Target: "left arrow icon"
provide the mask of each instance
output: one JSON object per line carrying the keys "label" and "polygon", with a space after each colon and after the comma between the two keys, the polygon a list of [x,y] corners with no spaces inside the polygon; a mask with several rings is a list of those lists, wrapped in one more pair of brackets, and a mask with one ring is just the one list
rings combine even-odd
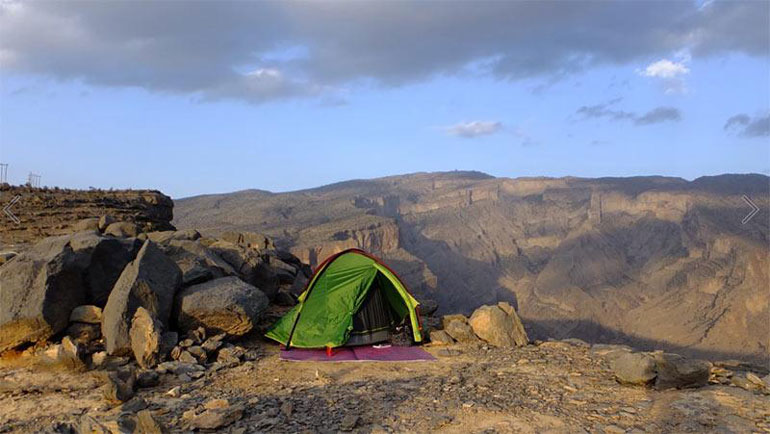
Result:
{"label": "left arrow icon", "polygon": [[11,211],[11,207],[15,204],[21,199],[21,195],[17,195],[3,208],[3,212],[15,223],[18,224],[20,223],[20,219]]}

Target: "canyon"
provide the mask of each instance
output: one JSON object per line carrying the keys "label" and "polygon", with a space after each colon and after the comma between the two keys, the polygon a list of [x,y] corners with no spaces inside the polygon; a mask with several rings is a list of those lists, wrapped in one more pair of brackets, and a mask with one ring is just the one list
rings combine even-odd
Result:
{"label": "canyon", "polygon": [[[726,175],[702,177],[692,181],[667,177],[598,178],[496,178],[481,172],[421,173],[367,180],[353,180],[307,190],[283,193],[252,190],[176,199],[173,224],[181,229],[194,228],[213,235],[229,231],[256,231],[272,237],[277,245],[314,266],[333,253],[352,247],[362,248],[384,258],[400,274],[417,297],[437,299],[442,313],[469,313],[479,306],[505,300],[516,307],[533,338],[579,338],[591,342],[620,343],[646,349],[664,349],[704,358],[738,358],[767,364],[770,332],[770,287],[768,247],[770,179],[763,175]],[[742,221],[751,210],[744,196],[761,208],[748,222]]]}

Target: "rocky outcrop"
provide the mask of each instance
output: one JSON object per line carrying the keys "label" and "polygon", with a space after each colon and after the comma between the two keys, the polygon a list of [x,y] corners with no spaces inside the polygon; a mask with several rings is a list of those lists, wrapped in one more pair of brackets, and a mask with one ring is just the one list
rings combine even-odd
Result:
{"label": "rocky outcrop", "polygon": [[167,324],[170,317],[175,293],[181,287],[182,275],[178,266],[159,249],[156,244],[148,240],[144,244],[134,260],[124,269],[109,297],[103,313],[102,332],[105,338],[105,348],[109,354],[125,354],[131,351],[129,333],[133,317],[139,307],[143,307],[153,314],[163,324]]}
{"label": "rocky outcrop", "polygon": [[270,265],[266,256],[259,251],[225,241],[218,241],[208,246],[231,266],[244,281],[258,288],[271,299],[274,296],[278,289],[280,282],[277,273]]}
{"label": "rocky outcrop", "polygon": [[269,303],[267,296],[255,287],[244,282],[237,277],[232,276],[213,280],[205,283],[191,286],[181,291],[177,296],[176,305],[176,322],[181,331],[190,331],[202,326],[210,334],[225,333],[231,336],[241,336],[249,332],[259,320]]}
{"label": "rocky outcrop", "polygon": [[0,267],[0,279],[2,286],[0,293],[0,351],[28,342],[44,340],[66,328],[73,308],[86,303],[99,303],[115,282],[120,272],[121,266],[131,260],[134,250],[132,243],[123,242],[91,232],[83,232],[71,235],[47,238]]}
{"label": "rocky outcrop", "polygon": [[174,229],[170,222],[173,217],[173,203],[170,198],[157,191],[151,190],[76,190],[53,188],[35,188],[4,185],[0,186],[0,198],[4,205],[17,195],[21,198],[14,204],[12,211],[20,220],[19,224],[0,224],[0,247],[4,244],[22,244],[33,243],[49,236],[67,234],[84,230],[105,230],[111,222],[134,222],[142,232]]}

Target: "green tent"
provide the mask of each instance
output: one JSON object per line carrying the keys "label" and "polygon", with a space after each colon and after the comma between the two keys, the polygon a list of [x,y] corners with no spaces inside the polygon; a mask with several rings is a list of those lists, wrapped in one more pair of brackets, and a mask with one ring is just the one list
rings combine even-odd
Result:
{"label": "green tent", "polygon": [[359,249],[350,249],[331,256],[319,265],[299,299],[299,303],[269,329],[266,336],[287,346],[301,348],[331,348],[346,345],[360,345],[386,340],[393,326],[402,323],[409,317],[414,342],[422,342],[421,327],[417,308],[419,304],[393,270],[371,255]]}

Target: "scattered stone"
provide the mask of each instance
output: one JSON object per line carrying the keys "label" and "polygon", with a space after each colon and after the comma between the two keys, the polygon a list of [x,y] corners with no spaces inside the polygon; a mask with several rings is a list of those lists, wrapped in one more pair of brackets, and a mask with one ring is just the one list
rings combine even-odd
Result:
{"label": "scattered stone", "polygon": [[83,368],[84,366],[83,360],[84,351],[82,347],[74,340],[70,336],[65,336],[61,342],[60,360],[74,368]]}
{"label": "scattered stone", "polygon": [[161,333],[162,325],[150,311],[140,306],[134,315],[130,331],[130,336],[131,346],[136,362],[143,368],[151,368],[155,366],[160,362],[161,346]]}
{"label": "scattered stone", "polygon": [[239,364],[241,360],[240,359],[244,354],[244,350],[239,347],[229,345],[225,347],[220,349],[217,356],[216,361],[226,366],[231,366]]}
{"label": "scattered stone", "polygon": [[340,430],[345,431],[351,431],[359,424],[360,417],[356,415],[346,415],[340,423]]}
{"label": "scattered stone", "polygon": [[137,374],[136,381],[136,386],[140,388],[147,388],[154,387],[160,384],[160,377],[157,371],[153,370],[145,370]]}
{"label": "scattered stone", "polygon": [[621,383],[635,385],[646,385],[651,383],[655,378],[657,374],[655,360],[652,356],[644,353],[623,353],[613,360],[611,363],[612,368],[617,380]]}
{"label": "scattered stone", "polygon": [[213,430],[226,427],[239,420],[243,417],[243,411],[240,407],[234,406],[226,406],[228,407],[221,408],[209,409],[198,415],[193,418],[190,423],[191,427],[199,429],[206,429]]}
{"label": "scattered stone", "polygon": [[173,398],[179,398],[181,395],[181,386],[176,386],[166,392],[166,395]]}
{"label": "scattered stone", "polygon": [[82,219],[78,221],[73,225],[72,230],[73,232],[94,231],[99,231],[99,218],[87,218],[86,219]]}
{"label": "scattered stone", "polygon": [[682,388],[699,387],[707,385],[709,380],[711,363],[704,361],[695,359],[691,359],[675,354],[667,353],[655,354],[655,360],[657,375],[655,383],[655,388],[659,390],[674,388]]}
{"label": "scattered stone", "polygon": [[747,380],[761,388],[766,388],[768,387],[764,380],[763,380],[755,374],[750,372],[746,372],[746,378]]}
{"label": "scattered stone", "polygon": [[228,400],[224,399],[213,399],[208,401],[202,406],[206,409],[214,409],[225,408],[229,407],[229,403]]}
{"label": "scattered stone", "polygon": [[201,346],[204,350],[210,353],[215,351],[221,347],[223,343],[223,339],[227,336],[224,334],[218,334],[206,340]]}
{"label": "scattered stone", "polygon": [[115,402],[126,402],[134,396],[135,378],[134,373],[132,369],[120,369],[122,370],[108,372],[103,375],[106,383],[103,389],[103,394],[108,401]]}
{"label": "scattered stone", "polygon": [[126,221],[110,223],[104,230],[103,233],[106,235],[111,235],[111,236],[124,238],[131,237],[136,237],[140,233],[140,229],[136,223]]}
{"label": "scattered stone", "polygon": [[154,417],[153,413],[149,410],[142,410],[137,413],[136,430],[137,433],[148,434],[162,434],[166,431],[163,425]]}
{"label": "scattered stone", "polygon": [[181,272],[175,263],[165,256],[149,239],[144,243],[135,260],[125,267],[109,297],[103,313],[102,328],[106,349],[109,354],[125,355],[131,352],[129,332],[132,318],[139,307],[143,307],[153,314],[163,325],[167,324],[170,316],[175,292],[181,283]]}
{"label": "scattered stone", "polygon": [[268,307],[269,300],[260,290],[233,276],[218,279],[189,287],[181,291],[177,297],[178,314],[177,323],[181,331],[190,330],[203,326],[206,330],[216,333],[226,333],[231,336],[241,336],[249,332],[259,320],[263,311]]}
{"label": "scattered stone", "polygon": [[446,331],[442,330],[432,330],[429,335],[431,344],[438,345],[451,345],[455,342],[450,335]]}
{"label": "scattered stone", "polygon": [[177,360],[183,363],[194,364],[198,363],[198,359],[192,355],[189,351],[181,351],[179,356]]}
{"label": "scattered stone", "polygon": [[446,333],[460,343],[477,343],[478,339],[472,328],[467,322],[456,320],[448,322],[444,329]]}
{"label": "scattered stone", "polygon": [[207,337],[206,330],[205,328],[201,326],[190,332],[189,334],[191,337],[194,344],[194,345],[198,345],[205,341],[206,337]]}
{"label": "scattered stone", "polygon": [[70,322],[75,322],[93,324],[100,324],[102,320],[102,309],[97,306],[93,305],[82,305],[74,308],[71,312],[69,319]]}
{"label": "scattered stone", "polygon": [[289,401],[284,401],[281,405],[280,410],[281,414],[283,414],[285,418],[289,418],[292,416],[293,410],[293,404]]}
{"label": "scattered stone", "polygon": [[468,320],[464,315],[460,314],[451,314],[449,315],[444,315],[442,318],[442,328],[446,328],[450,322],[459,321],[463,323],[467,323],[469,321]]}
{"label": "scattered stone", "polygon": [[181,355],[184,350],[181,346],[175,346],[170,352],[170,357],[174,360],[179,360],[179,359]]}
{"label": "scattered stone", "polygon": [[111,434],[111,431],[105,425],[98,421],[93,417],[89,415],[85,414],[80,418],[77,430],[77,434]]}
{"label": "scattered stone", "polygon": [[105,363],[108,356],[106,352],[104,351],[98,351],[100,352],[93,353],[91,356],[91,362],[93,367],[98,368],[102,367]]}
{"label": "scattered stone", "polygon": [[116,221],[114,217],[110,215],[104,215],[99,218],[98,225],[98,229],[100,232],[104,232],[108,226]]}
{"label": "scattered stone", "polygon": [[93,341],[98,340],[101,336],[101,329],[98,324],[76,323],[71,323],[66,331],[67,335],[79,343],[85,345]]}
{"label": "scattered stone", "polygon": [[135,413],[141,410],[146,409],[149,405],[146,400],[138,396],[134,396],[134,397],[127,401],[123,403],[120,407],[121,411],[126,412]]}
{"label": "scattered stone", "polygon": [[205,363],[207,360],[207,352],[200,346],[192,346],[187,349],[187,352],[191,354],[199,363]]}

